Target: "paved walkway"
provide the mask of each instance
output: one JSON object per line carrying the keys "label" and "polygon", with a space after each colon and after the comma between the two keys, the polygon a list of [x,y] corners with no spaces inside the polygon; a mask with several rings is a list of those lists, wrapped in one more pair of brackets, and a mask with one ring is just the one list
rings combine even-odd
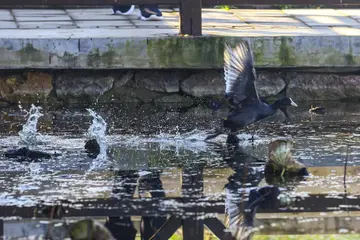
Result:
{"label": "paved walkway", "polygon": [[[148,22],[139,20],[136,12],[129,16],[113,15],[111,8],[101,9],[22,9],[0,10],[0,38],[15,37],[25,37],[41,35],[51,35],[55,34],[64,38],[73,36],[78,37],[112,37],[168,35],[174,35],[178,33],[179,23],[178,9],[162,9],[165,20],[157,22]],[[238,9],[225,10],[217,9],[203,9],[203,33],[207,35],[244,36],[292,36],[296,35],[332,36],[337,35],[356,36],[360,35],[360,9],[298,9],[276,10],[260,10]],[[13,29],[33,29],[18,32]]]}

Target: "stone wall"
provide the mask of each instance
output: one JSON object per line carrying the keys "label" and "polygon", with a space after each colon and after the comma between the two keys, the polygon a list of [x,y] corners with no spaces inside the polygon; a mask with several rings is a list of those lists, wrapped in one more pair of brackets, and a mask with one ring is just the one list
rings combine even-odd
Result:
{"label": "stone wall", "polygon": [[[223,99],[224,88],[223,72],[219,70],[129,70],[100,70],[96,71],[88,70],[51,71],[34,71],[0,72],[0,99],[16,102],[20,101],[24,103],[46,103],[58,105],[63,105],[75,103],[112,102],[131,102],[156,103],[179,102],[191,105],[199,101],[210,98]],[[360,76],[341,73],[297,72],[274,71],[258,72],[257,86],[261,97],[270,98],[287,95],[296,100],[355,100],[360,99]]]}

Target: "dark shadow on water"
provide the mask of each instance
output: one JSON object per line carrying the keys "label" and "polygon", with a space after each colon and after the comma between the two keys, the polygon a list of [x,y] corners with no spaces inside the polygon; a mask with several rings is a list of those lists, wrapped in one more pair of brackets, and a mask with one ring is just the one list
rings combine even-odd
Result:
{"label": "dark shadow on water", "polygon": [[[160,178],[160,172],[152,172],[145,176],[141,177],[135,171],[131,172],[125,171],[119,171],[115,173],[114,186],[112,192],[114,197],[124,199],[133,197],[138,184],[139,197],[146,192],[150,193],[151,197],[164,198],[165,195]],[[108,217],[105,225],[111,232],[116,239],[134,240],[137,232],[130,217],[121,217]],[[163,226],[167,219],[166,217],[146,216],[141,218],[141,225],[140,229],[141,239],[148,240]]]}

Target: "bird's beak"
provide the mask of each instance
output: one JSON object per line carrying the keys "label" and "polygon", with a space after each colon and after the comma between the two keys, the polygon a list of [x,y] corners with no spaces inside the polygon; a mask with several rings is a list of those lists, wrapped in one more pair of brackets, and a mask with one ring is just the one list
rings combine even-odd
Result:
{"label": "bird's beak", "polygon": [[290,97],[291,104],[290,102],[291,106],[298,107],[298,106]]}

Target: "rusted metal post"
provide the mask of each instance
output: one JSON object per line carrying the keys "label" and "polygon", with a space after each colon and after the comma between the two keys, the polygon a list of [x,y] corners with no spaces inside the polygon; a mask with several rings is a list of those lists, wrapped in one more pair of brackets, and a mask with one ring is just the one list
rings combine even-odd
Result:
{"label": "rusted metal post", "polygon": [[202,35],[202,21],[201,14],[202,4],[202,0],[180,0],[180,34],[186,34],[195,36],[199,36]]}

